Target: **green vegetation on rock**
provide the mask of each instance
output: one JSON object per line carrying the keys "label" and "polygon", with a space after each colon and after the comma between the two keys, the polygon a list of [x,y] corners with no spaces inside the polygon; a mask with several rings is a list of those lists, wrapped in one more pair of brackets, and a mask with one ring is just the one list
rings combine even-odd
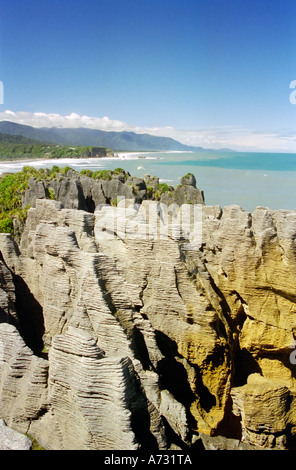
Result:
{"label": "green vegetation on rock", "polygon": [[117,168],[113,170],[100,170],[94,171],[86,169],[83,170],[79,173],[81,174],[91,178],[99,180],[99,179],[106,180],[111,180],[114,176],[118,176],[121,175],[125,180],[127,179],[129,175],[126,171],[121,168]]}
{"label": "green vegetation on rock", "polygon": [[[0,176],[0,233],[10,233],[15,237],[15,226],[23,225],[26,219],[28,210],[30,206],[23,207],[23,197],[26,191],[29,187],[29,181],[31,177],[38,181],[43,181],[48,183],[58,177],[63,178],[70,172],[80,174],[68,166],[61,168],[55,164],[51,169],[36,169],[30,166],[24,166],[21,172],[14,173],[10,173]],[[120,177],[124,180],[128,179],[129,173],[119,167],[114,170],[101,170],[97,171],[83,170],[79,173],[94,179],[110,180],[114,177]],[[54,200],[56,195],[51,187],[47,186],[46,191],[46,198]],[[117,205],[117,199],[113,199],[112,205]]]}
{"label": "green vegetation on rock", "polygon": [[7,217],[0,219],[0,233],[13,233],[13,223],[11,218]]}
{"label": "green vegetation on rock", "polygon": [[32,450],[46,450],[43,446],[39,444],[39,443],[34,437],[27,433],[25,434],[32,442]]}
{"label": "green vegetation on rock", "polygon": [[[23,207],[22,202],[22,198],[26,190],[29,186],[29,178],[34,177],[37,181],[45,180],[49,181],[59,174],[65,174],[70,169],[69,167],[61,168],[54,166],[50,169],[40,169],[38,170],[29,166],[25,166],[22,171],[15,173],[11,173],[0,176],[0,233],[10,233],[15,236],[14,221],[17,219],[19,223],[23,224],[25,221],[27,216],[27,212],[30,206]],[[48,190],[48,196],[50,199],[54,199],[54,193],[50,187]]]}
{"label": "green vegetation on rock", "polygon": [[0,232],[13,234],[14,232],[13,220],[18,217],[19,221],[24,221],[26,218],[28,207],[24,208],[22,206],[22,196],[28,187],[29,178],[34,175],[36,170],[30,167],[24,167],[23,171],[13,174],[7,174],[0,177]]}
{"label": "green vegetation on rock", "polygon": [[173,188],[169,186],[165,183],[158,183],[154,192],[153,194],[152,192],[152,197],[157,200],[160,200],[162,194],[167,193],[169,194],[167,195],[172,195]]}

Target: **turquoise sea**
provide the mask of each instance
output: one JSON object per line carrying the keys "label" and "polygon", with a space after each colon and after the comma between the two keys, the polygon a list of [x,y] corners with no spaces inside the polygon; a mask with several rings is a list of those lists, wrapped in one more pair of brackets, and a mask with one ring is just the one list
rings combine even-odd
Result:
{"label": "turquoise sea", "polygon": [[268,207],[272,209],[296,209],[296,154],[280,153],[255,153],[202,151],[200,152],[159,152],[119,153],[118,158],[45,160],[26,162],[12,162],[0,163],[0,173],[18,171],[25,165],[31,165],[37,168],[49,168],[55,164],[61,167],[69,166],[78,171],[87,168],[93,170],[122,168],[130,172],[132,176],[143,176],[147,174],[159,177],[161,181],[174,186],[179,183],[179,178],[189,172],[195,175],[199,189],[204,191],[206,204],[224,206],[232,204],[240,205],[244,209],[251,212],[258,206]]}

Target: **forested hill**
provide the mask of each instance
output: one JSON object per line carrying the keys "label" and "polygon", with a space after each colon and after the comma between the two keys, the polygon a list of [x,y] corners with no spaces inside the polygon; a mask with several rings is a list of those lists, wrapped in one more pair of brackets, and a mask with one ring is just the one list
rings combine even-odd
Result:
{"label": "forested hill", "polygon": [[110,148],[114,151],[164,151],[168,150],[177,151],[191,151],[204,150],[200,147],[193,147],[185,145],[171,138],[155,136],[147,134],[139,134],[132,132],[118,132],[97,130],[85,128],[59,128],[55,127],[49,128],[36,128],[7,121],[0,121],[0,132],[7,134],[20,135],[24,137],[45,142],[63,145],[80,146],[100,146]]}
{"label": "forested hill", "polygon": [[72,157],[77,158],[88,157],[108,157],[114,155],[112,150],[104,147],[82,146],[78,146],[60,145],[52,143],[44,142],[35,139],[29,138],[19,135],[0,133],[0,160],[30,159],[41,158],[68,158]]}
{"label": "forested hill", "polygon": [[0,131],[0,143],[1,145],[8,144],[45,144],[42,142],[34,139],[23,137],[25,136],[9,134],[1,133]]}

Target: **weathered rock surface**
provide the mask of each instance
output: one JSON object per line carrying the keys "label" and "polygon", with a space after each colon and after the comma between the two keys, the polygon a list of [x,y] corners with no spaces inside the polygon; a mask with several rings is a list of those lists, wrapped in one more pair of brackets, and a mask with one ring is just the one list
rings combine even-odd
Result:
{"label": "weathered rock surface", "polygon": [[32,444],[31,440],[27,437],[20,433],[6,426],[6,425],[3,419],[0,419],[0,450],[31,450]]}
{"label": "weathered rock surface", "polygon": [[13,276],[11,272],[6,265],[0,252],[0,323],[4,322],[9,323],[18,324],[18,317],[15,304],[16,299],[15,290],[15,286]]}
{"label": "weathered rock surface", "polygon": [[143,200],[156,198],[162,202],[169,205],[174,203],[179,205],[186,204],[204,204],[204,193],[196,187],[196,180],[194,176],[184,177],[181,181],[181,185],[175,188],[171,186],[168,191],[163,192],[158,189],[159,183],[159,179],[155,177],[151,178],[148,174],[145,179],[143,178],[132,177],[129,173],[124,171],[115,173],[107,179],[94,179],[84,174],[80,174],[70,169],[66,174],[58,174],[57,177],[49,181],[43,180],[39,181],[32,177],[29,181],[29,188],[27,189],[23,198],[23,207],[30,205],[35,208],[37,199],[43,199],[50,198],[50,191],[52,191],[55,200],[61,202],[65,208],[74,209],[79,209],[94,213],[95,208],[100,204],[111,204],[116,205],[118,198],[132,199],[136,202],[140,204]]}
{"label": "weathered rock surface", "polygon": [[286,449],[295,441],[294,431],[296,414],[295,413],[295,395],[287,386],[264,377],[256,373],[249,376],[246,385],[234,388],[232,394],[234,413],[241,417],[242,427],[242,434],[243,440],[263,448],[273,448],[281,450]]}
{"label": "weathered rock surface", "polygon": [[49,428],[58,430],[59,440],[58,446],[63,449],[113,449],[122,450],[129,449],[134,450],[139,447],[132,428],[130,407],[137,405],[133,401],[137,399],[134,369],[129,358],[119,357],[108,358],[98,346],[93,338],[82,330],[70,327],[65,335],[54,335],[49,355],[49,400],[51,404],[50,416],[44,416],[43,422],[47,423],[41,439],[48,447],[52,447],[51,438],[47,430]]}
{"label": "weathered rock surface", "polygon": [[[287,449],[295,447],[295,368],[290,357],[296,329],[295,259],[296,212],[257,208],[252,215],[237,206],[215,207],[187,205],[191,210],[171,207],[167,213],[160,202],[144,200],[140,205],[132,198],[113,207],[100,203],[94,213],[65,207],[58,201],[36,200],[35,207],[29,210],[27,223],[18,247],[9,235],[0,234],[0,248],[5,262],[0,263],[0,297],[1,315],[0,336],[0,416],[8,425],[21,432],[28,432],[48,449],[161,449],[191,447],[249,449]],[[27,312],[33,304],[35,314],[24,313],[25,305],[20,300],[27,291]],[[197,236],[192,238],[192,217],[198,217]],[[42,341],[49,352],[46,359],[38,346]],[[40,321],[38,306],[42,309],[42,325]]]}

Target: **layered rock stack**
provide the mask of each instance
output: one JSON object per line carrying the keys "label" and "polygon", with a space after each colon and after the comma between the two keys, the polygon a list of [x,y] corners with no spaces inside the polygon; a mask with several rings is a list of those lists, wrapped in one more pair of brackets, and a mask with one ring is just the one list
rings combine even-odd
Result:
{"label": "layered rock stack", "polygon": [[[293,449],[296,420],[295,397],[295,367],[291,356],[296,324],[295,266],[296,212],[257,208],[252,215],[237,206],[223,208],[205,206],[201,198],[190,204],[172,205],[169,210],[159,201],[127,199],[127,195],[114,207],[101,200],[92,212],[66,206],[66,197],[61,202],[38,198],[31,209],[19,245],[7,233],[0,236],[0,415],[7,425],[19,432],[29,432],[47,449],[157,450],[195,448]],[[192,239],[192,218],[198,217],[198,229]],[[195,188],[195,181],[182,181],[182,187]]]}
{"label": "layered rock stack", "polygon": [[34,207],[37,199],[46,199],[51,192],[54,199],[62,203],[64,207],[84,210],[90,212],[94,212],[95,208],[100,204],[107,204],[116,205],[119,198],[132,199],[137,203],[141,204],[143,200],[157,200],[168,205],[175,204],[179,205],[186,204],[204,204],[204,193],[196,187],[196,179],[191,173],[180,179],[181,183],[175,188],[160,182],[159,178],[146,175],[145,178],[133,177],[126,171],[119,168],[117,170],[106,172],[106,174],[89,176],[88,174],[80,173],[70,169],[65,174],[61,173],[51,180],[38,180],[32,177],[29,182],[29,188],[27,189],[23,198],[23,207],[30,205]]}

